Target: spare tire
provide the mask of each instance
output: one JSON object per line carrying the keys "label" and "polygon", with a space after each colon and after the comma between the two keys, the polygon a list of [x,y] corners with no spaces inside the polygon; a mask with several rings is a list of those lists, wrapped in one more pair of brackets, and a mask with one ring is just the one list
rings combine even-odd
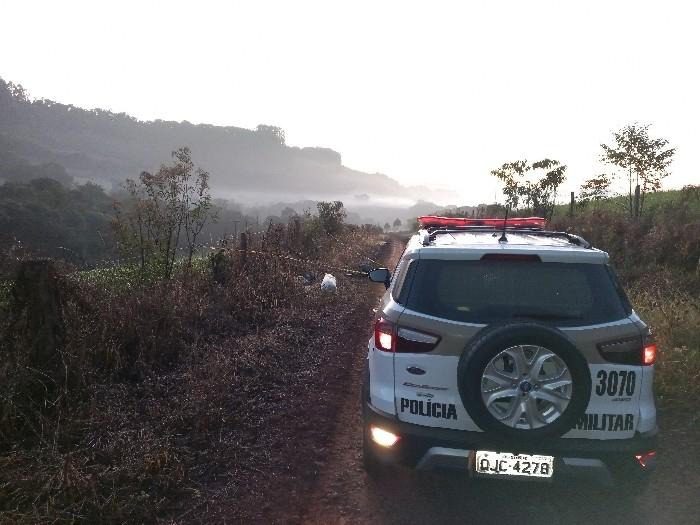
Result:
{"label": "spare tire", "polygon": [[591,394],[591,378],[587,362],[577,349],[561,331],[546,325],[535,323],[517,323],[488,327],[477,334],[468,344],[460,358],[458,370],[458,381],[460,396],[467,412],[481,429],[504,438],[525,439],[537,439],[560,436],[570,430],[585,412]]}

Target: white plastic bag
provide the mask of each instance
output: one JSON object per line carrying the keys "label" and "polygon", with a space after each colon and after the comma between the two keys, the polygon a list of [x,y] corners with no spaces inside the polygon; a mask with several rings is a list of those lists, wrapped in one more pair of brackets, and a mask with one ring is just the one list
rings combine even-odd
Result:
{"label": "white plastic bag", "polygon": [[329,274],[325,274],[323,279],[321,283],[321,290],[327,292],[335,292],[337,287],[336,279],[333,275]]}

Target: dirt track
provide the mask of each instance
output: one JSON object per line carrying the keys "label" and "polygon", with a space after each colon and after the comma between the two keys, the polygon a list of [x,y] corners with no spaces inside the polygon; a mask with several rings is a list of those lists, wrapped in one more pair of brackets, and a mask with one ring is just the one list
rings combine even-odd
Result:
{"label": "dirt track", "polygon": [[[361,422],[359,396],[361,374],[364,363],[366,340],[370,334],[370,308],[365,312],[357,312],[347,325],[347,338],[340,342],[343,349],[341,362],[329,363],[329,369],[322,373],[325,391],[316,394],[317,405],[310,405],[293,415],[289,431],[299,426],[298,417],[305,421],[295,447],[289,451],[284,469],[267,478],[268,486],[259,488],[257,500],[261,506],[251,510],[246,519],[258,522],[335,524],[356,523],[600,523],[700,523],[700,469],[696,463],[700,454],[700,415],[667,411],[661,413],[662,436],[659,467],[654,482],[643,494],[626,494],[624,488],[601,491],[586,485],[548,485],[511,482],[469,481],[464,475],[453,473],[422,473],[401,469],[388,470],[376,480],[368,478],[361,467]],[[393,264],[400,255],[402,244],[394,242],[386,263]],[[382,292],[379,287],[371,299],[374,303]]]}
{"label": "dirt track", "polygon": [[[361,466],[361,419],[357,401],[353,396],[339,411],[335,438],[328,450],[328,460],[321,472],[319,483],[307,502],[301,522],[322,524],[337,523],[417,524],[440,523],[611,523],[628,524],[700,523],[700,470],[694,465],[700,453],[698,418],[693,425],[674,414],[664,418],[661,463],[654,482],[644,494],[634,495],[625,494],[623,489],[601,492],[583,484],[572,486],[544,485],[513,482],[469,481],[465,476],[455,473],[422,473],[401,469],[388,470],[377,480],[368,479]],[[362,362],[355,363],[353,378],[358,385]]]}

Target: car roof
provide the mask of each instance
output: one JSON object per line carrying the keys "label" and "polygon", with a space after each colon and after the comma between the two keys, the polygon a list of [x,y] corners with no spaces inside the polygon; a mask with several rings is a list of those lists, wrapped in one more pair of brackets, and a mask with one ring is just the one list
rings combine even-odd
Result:
{"label": "car roof", "polygon": [[406,256],[413,258],[427,258],[477,260],[487,254],[525,254],[538,255],[543,262],[572,262],[606,264],[610,258],[606,252],[591,247],[582,238],[559,232],[505,230],[506,242],[500,242],[502,231],[486,230],[442,231],[434,232],[422,230],[413,236],[407,247]]}

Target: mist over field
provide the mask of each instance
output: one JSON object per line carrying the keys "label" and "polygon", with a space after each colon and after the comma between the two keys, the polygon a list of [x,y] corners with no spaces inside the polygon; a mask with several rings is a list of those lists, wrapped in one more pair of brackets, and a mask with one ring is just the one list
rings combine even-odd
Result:
{"label": "mist over field", "polygon": [[188,122],[140,121],[128,115],[97,109],[89,110],[50,100],[32,97],[19,86],[0,79],[0,178],[20,180],[46,175],[67,181],[96,183],[108,190],[118,190],[127,178],[135,178],[143,171],[154,171],[180,146],[189,146],[198,165],[211,174],[212,195],[241,203],[246,207],[307,200],[342,200],[366,222],[379,222],[397,214],[390,209],[412,206],[417,200],[435,200],[446,204],[451,196],[448,192],[431,190],[427,187],[404,186],[385,174],[360,172],[342,164],[341,154],[328,148],[308,147],[291,147],[285,144],[285,130],[269,125],[260,125],[254,130],[231,126],[195,125]]}

